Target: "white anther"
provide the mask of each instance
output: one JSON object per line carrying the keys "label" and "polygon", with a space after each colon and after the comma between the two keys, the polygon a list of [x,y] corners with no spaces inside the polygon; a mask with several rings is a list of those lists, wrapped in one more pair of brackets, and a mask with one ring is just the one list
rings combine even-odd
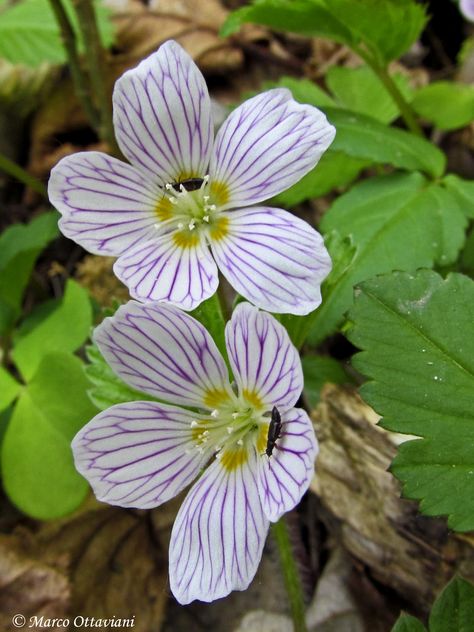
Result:
{"label": "white anther", "polygon": [[199,423],[195,420],[193,420],[190,425],[191,425],[192,428],[199,426]]}
{"label": "white anther", "polygon": [[205,215],[204,217],[203,215],[203,221],[207,223],[209,223],[210,220],[209,215]]}
{"label": "white anther", "polygon": [[237,419],[239,415],[239,413],[237,412],[233,412],[235,413],[231,413],[233,414],[231,415],[233,419]]}
{"label": "white anther", "polygon": [[193,219],[189,222],[188,226],[190,231],[194,230],[195,226],[195,220]]}
{"label": "white anther", "polygon": [[215,204],[210,205],[208,206],[208,210],[215,211],[217,208]]}
{"label": "white anther", "polygon": [[216,418],[219,416],[219,410],[215,409],[211,412],[211,417]]}
{"label": "white anther", "polygon": [[209,181],[210,176],[208,174],[204,176],[203,180],[203,184],[207,184]]}
{"label": "white anther", "polygon": [[165,184],[165,189],[168,190],[172,190],[173,188],[172,184],[168,183]]}
{"label": "white anther", "polygon": [[180,221],[177,225],[177,227],[180,231],[181,230],[184,228],[184,224],[181,222]]}
{"label": "white anther", "polygon": [[209,195],[204,195],[203,198],[203,200],[205,203],[209,201],[210,197]]}
{"label": "white anther", "polygon": [[221,452],[217,452],[215,455],[215,458],[219,460],[222,458],[222,454]]}
{"label": "white anther", "polygon": [[187,192],[187,191],[183,184],[180,184],[179,187],[180,191],[182,194],[186,194]]}
{"label": "white anther", "polygon": [[234,428],[229,426],[228,428],[227,426],[227,430],[228,434],[232,434],[232,433],[234,430]]}
{"label": "white anther", "polygon": [[178,203],[177,199],[173,197],[167,196],[168,201],[172,204],[176,205]]}
{"label": "white anther", "polygon": [[238,445],[242,446],[243,444],[243,440],[241,439],[240,438],[237,442]]}

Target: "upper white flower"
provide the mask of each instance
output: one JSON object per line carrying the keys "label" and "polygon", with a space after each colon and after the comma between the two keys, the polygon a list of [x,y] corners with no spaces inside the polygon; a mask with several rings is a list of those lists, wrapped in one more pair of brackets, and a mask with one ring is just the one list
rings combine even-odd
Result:
{"label": "upper white flower", "polygon": [[460,9],[466,19],[472,22],[474,22],[474,0],[460,0]]}
{"label": "upper white flower", "polygon": [[214,139],[210,99],[203,76],[189,55],[175,42],[169,41],[135,68],[126,72],[116,83],[113,96],[115,134],[118,144],[131,165],[99,152],[82,152],[63,158],[52,171],[49,186],[49,198],[62,215],[59,226],[63,233],[92,253],[117,256],[114,272],[128,287],[132,296],[140,301],[167,301],[187,310],[194,308],[218,289],[218,267],[236,291],[256,305],[269,311],[307,314],[321,303],[320,284],[330,271],[331,262],[320,235],[305,222],[283,210],[261,206],[248,208],[284,191],[314,167],[335,136],[335,130],[317,108],[297,103],[287,89],[270,90],[246,101],[231,113]]}

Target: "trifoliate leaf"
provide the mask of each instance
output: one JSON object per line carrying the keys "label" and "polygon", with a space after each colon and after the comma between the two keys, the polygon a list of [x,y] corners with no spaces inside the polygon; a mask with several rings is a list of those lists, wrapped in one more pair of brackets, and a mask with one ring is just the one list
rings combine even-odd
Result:
{"label": "trifoliate leaf", "polygon": [[74,281],[70,279],[67,283],[63,297],[59,300],[54,300],[40,306],[25,320],[15,336],[12,358],[26,380],[32,377],[45,354],[54,351],[75,351],[84,343],[88,336],[92,323],[92,310],[90,300],[86,291]]}
{"label": "trifoliate leaf", "polygon": [[419,620],[414,617],[410,615],[402,615],[398,620],[393,628],[391,632],[426,632],[426,628],[424,626]]}
{"label": "trifoliate leaf", "polygon": [[86,391],[89,385],[84,375],[81,360],[67,353],[56,352],[44,356],[34,376],[22,392],[16,405],[6,431],[2,447],[2,477],[6,491],[13,503],[30,516],[43,520],[55,518],[66,514],[77,508],[87,494],[88,484],[75,470],[70,443],[77,431],[96,414],[96,410],[89,401]]}
{"label": "trifoliate leaf", "polygon": [[450,581],[436,601],[432,609],[429,620],[429,628],[430,632],[468,632],[472,629],[474,621],[474,587],[471,583],[466,581],[459,577],[456,577]]}
{"label": "trifoliate leaf", "polygon": [[339,362],[333,358],[323,356],[309,355],[302,358],[302,362],[304,377],[304,392],[311,408],[313,408],[319,403],[321,390],[326,383],[341,384],[352,382]]}
{"label": "trifoliate leaf", "polygon": [[474,379],[474,282],[461,274],[453,274],[444,279],[433,271],[422,270],[414,274],[396,272],[367,281],[361,285],[349,317],[353,325],[348,336],[352,343],[362,350],[354,359],[354,366],[371,380],[361,388],[362,397],[383,417],[381,425],[391,431],[424,437],[403,443],[392,465],[391,471],[402,481],[404,496],[421,501],[420,510],[427,515],[449,515],[448,524],[453,530],[466,531],[474,529]]}

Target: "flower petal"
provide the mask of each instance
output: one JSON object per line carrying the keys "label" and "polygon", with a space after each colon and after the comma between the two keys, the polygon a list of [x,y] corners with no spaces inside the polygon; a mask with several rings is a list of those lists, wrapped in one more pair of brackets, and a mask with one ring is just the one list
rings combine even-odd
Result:
{"label": "flower petal", "polygon": [[51,202],[62,215],[59,226],[64,235],[75,241],[92,253],[103,255],[120,255],[127,249],[148,239],[156,233],[154,226],[158,220],[155,211],[161,193],[158,187],[145,178],[137,169],[114,158],[99,152],[82,152],[63,158],[52,170],[48,188],[48,194]]}
{"label": "flower petal", "polygon": [[170,583],[171,590],[179,603],[186,604],[196,599],[209,602],[225,596],[233,590],[245,590],[253,579],[259,564],[269,525],[263,511],[258,491],[256,454],[252,453],[246,463],[228,472],[217,459],[192,487],[179,511],[172,530],[169,561]]}
{"label": "flower petal", "polygon": [[211,244],[213,254],[218,266],[231,285],[243,296],[260,308],[277,313],[307,314],[317,308],[321,302],[320,285],[331,269],[331,260],[320,234],[304,221],[281,209],[264,207],[232,211],[222,215],[228,218],[227,231]]}
{"label": "flower petal", "polygon": [[173,182],[192,177],[203,177],[207,172],[213,139],[210,98],[204,78],[192,59],[176,42],[168,41],[136,67],[126,72],[116,83],[113,96],[114,112],[114,124],[117,141],[122,151],[132,164],[157,178],[160,184]]}
{"label": "flower petal", "polygon": [[172,234],[164,234],[132,249],[120,257],[114,265],[114,273],[129,289],[130,295],[140,301],[166,301],[176,305],[185,310],[192,310],[216,291],[218,284],[218,274],[216,265],[202,236],[196,236],[196,243],[184,245],[174,239]]}
{"label": "flower petal", "polygon": [[135,389],[173,403],[210,409],[215,407],[213,397],[227,399],[231,393],[226,365],[212,338],[200,323],[174,306],[163,304],[142,304],[131,301],[119,308],[113,317],[107,318],[94,330],[94,339],[107,362],[118,376]]}
{"label": "flower petal", "polygon": [[94,417],[75,437],[72,444],[76,468],[90,483],[98,500],[114,505],[146,509],[155,507],[172,498],[193,481],[209,458],[209,453],[200,453],[193,438],[191,423],[198,416],[186,410],[153,402],[141,401],[115,405]]}
{"label": "flower petal", "polygon": [[225,335],[230,364],[240,393],[244,391],[255,394],[270,411],[273,406],[284,409],[292,408],[303,390],[303,374],[298,352],[292,343],[285,328],[271,315],[260,311],[247,303],[241,303],[236,308],[226,327]]}
{"label": "flower petal", "polygon": [[246,101],[232,112],[217,134],[209,170],[212,181],[226,186],[227,198],[222,208],[231,208],[259,203],[283,191],[296,182],[315,166],[334,138],[336,130],[328,122],[324,114],[313,106],[298,103],[293,99],[290,91],[286,89],[275,89],[263,93]]}
{"label": "flower petal", "polygon": [[318,451],[318,446],[313,427],[307,413],[301,409],[292,409],[282,415],[282,427],[281,436],[277,440],[270,458],[265,455],[260,457],[258,480],[260,494],[265,514],[270,521],[275,522],[285,513],[297,505],[308,488],[314,473],[314,464]]}

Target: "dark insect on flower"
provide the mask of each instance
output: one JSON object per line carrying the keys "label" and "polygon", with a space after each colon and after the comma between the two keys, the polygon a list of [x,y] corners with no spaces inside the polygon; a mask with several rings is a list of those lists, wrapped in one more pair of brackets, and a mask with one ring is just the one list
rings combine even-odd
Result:
{"label": "dark insect on flower", "polygon": [[266,451],[266,455],[269,457],[271,456],[274,448],[279,437],[280,437],[282,425],[280,413],[275,405],[271,412],[271,419],[268,432]]}
{"label": "dark insect on flower", "polygon": [[176,191],[180,191],[180,187],[183,186],[185,190],[189,192],[194,191],[200,189],[205,179],[199,178],[190,178],[172,184],[172,186]]}

